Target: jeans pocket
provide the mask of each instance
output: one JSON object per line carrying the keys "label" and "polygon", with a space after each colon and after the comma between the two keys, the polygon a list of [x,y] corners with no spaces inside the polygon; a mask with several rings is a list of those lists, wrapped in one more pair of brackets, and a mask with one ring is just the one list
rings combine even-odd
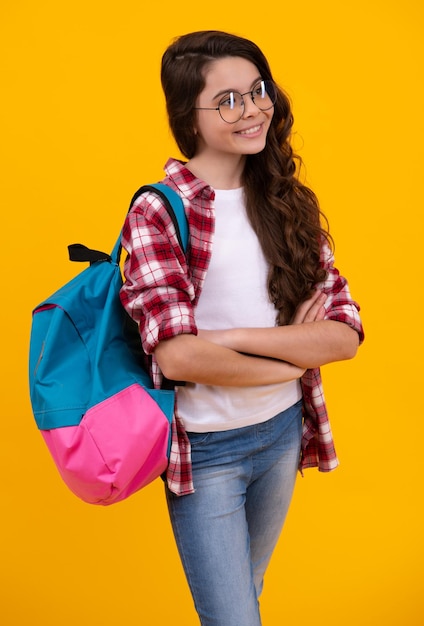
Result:
{"label": "jeans pocket", "polygon": [[203,444],[207,443],[211,437],[212,433],[208,432],[203,433],[189,432],[188,431],[187,435],[190,441],[190,442],[192,449],[200,446]]}

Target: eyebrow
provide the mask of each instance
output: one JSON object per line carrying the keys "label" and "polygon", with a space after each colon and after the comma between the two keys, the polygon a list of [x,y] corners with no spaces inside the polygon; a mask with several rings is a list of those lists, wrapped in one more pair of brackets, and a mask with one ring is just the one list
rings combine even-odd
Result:
{"label": "eyebrow", "polygon": [[[241,93],[238,89],[230,88],[226,89],[224,89],[219,91],[212,99],[214,100],[223,95],[228,94],[234,92]],[[254,80],[251,84],[251,89],[259,82],[263,80],[264,79],[260,76]],[[246,92],[249,93],[249,92],[250,91]]]}

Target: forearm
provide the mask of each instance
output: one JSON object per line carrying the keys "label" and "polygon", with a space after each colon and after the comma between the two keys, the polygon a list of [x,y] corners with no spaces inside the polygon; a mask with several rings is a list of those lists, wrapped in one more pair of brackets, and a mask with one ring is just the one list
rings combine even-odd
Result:
{"label": "forearm", "polygon": [[306,369],[318,367],[328,363],[352,358],[356,353],[358,345],[358,334],[346,324],[330,320],[324,320],[308,323],[269,328],[238,328],[221,331],[206,331],[204,336],[236,351],[278,359],[284,360]]}
{"label": "forearm", "polygon": [[155,351],[155,356],[162,371],[166,377],[172,380],[183,380],[203,384],[222,386],[236,386],[245,387],[272,384],[297,379],[304,373],[303,369],[277,359],[246,355],[227,347],[219,345],[193,335],[183,334],[159,343]]}

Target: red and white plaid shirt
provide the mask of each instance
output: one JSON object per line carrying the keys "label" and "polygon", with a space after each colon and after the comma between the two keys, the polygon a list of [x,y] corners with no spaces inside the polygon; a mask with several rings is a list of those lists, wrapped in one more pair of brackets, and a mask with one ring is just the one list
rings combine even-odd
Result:
{"label": "red and white plaid shirt", "polygon": [[[139,323],[142,346],[147,355],[152,355],[151,364],[154,386],[160,388],[162,381],[162,375],[153,353],[159,341],[184,333],[198,334],[195,319],[195,308],[200,296],[211,256],[214,226],[213,189],[193,175],[180,161],[171,158],[165,166],[166,176],[163,182],[178,192],[183,200],[189,225],[190,241],[186,257],[180,249],[174,227],[158,196],[149,192],[140,196],[128,215],[123,229],[122,244],[129,254],[124,267],[125,282],[121,292],[121,300],[128,313]],[[306,371],[301,380],[304,405],[304,422],[300,468],[317,467],[322,471],[330,471],[338,466],[324,398],[319,368]],[[346,323],[357,331],[362,342],[364,336],[359,314],[359,306],[352,300],[347,283],[333,265],[333,257],[328,247],[323,247],[321,262],[329,273],[325,283],[319,286],[327,295],[326,318]],[[190,444],[177,410],[173,422],[171,451],[166,480],[171,491],[178,495],[193,493]]]}

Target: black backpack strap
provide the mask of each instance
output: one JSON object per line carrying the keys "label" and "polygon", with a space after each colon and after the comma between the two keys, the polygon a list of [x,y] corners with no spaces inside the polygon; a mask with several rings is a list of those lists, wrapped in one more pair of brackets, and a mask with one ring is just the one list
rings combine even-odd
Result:
{"label": "black backpack strap", "polygon": [[175,190],[161,183],[142,186],[134,195],[131,201],[129,211],[136,201],[143,193],[148,192],[154,193],[160,197],[175,228],[179,244],[183,251],[186,252],[188,244],[188,224],[182,200]]}
{"label": "black backpack strap", "polygon": [[[138,190],[134,195],[131,201],[130,209],[141,194],[147,191],[159,195],[174,225],[179,243],[185,254],[188,246],[189,232],[188,222],[186,216],[183,203],[177,192],[162,183],[151,185],[145,185]],[[186,381],[177,381],[168,379],[163,375],[161,387],[162,390],[173,390],[177,386],[184,386]]]}

